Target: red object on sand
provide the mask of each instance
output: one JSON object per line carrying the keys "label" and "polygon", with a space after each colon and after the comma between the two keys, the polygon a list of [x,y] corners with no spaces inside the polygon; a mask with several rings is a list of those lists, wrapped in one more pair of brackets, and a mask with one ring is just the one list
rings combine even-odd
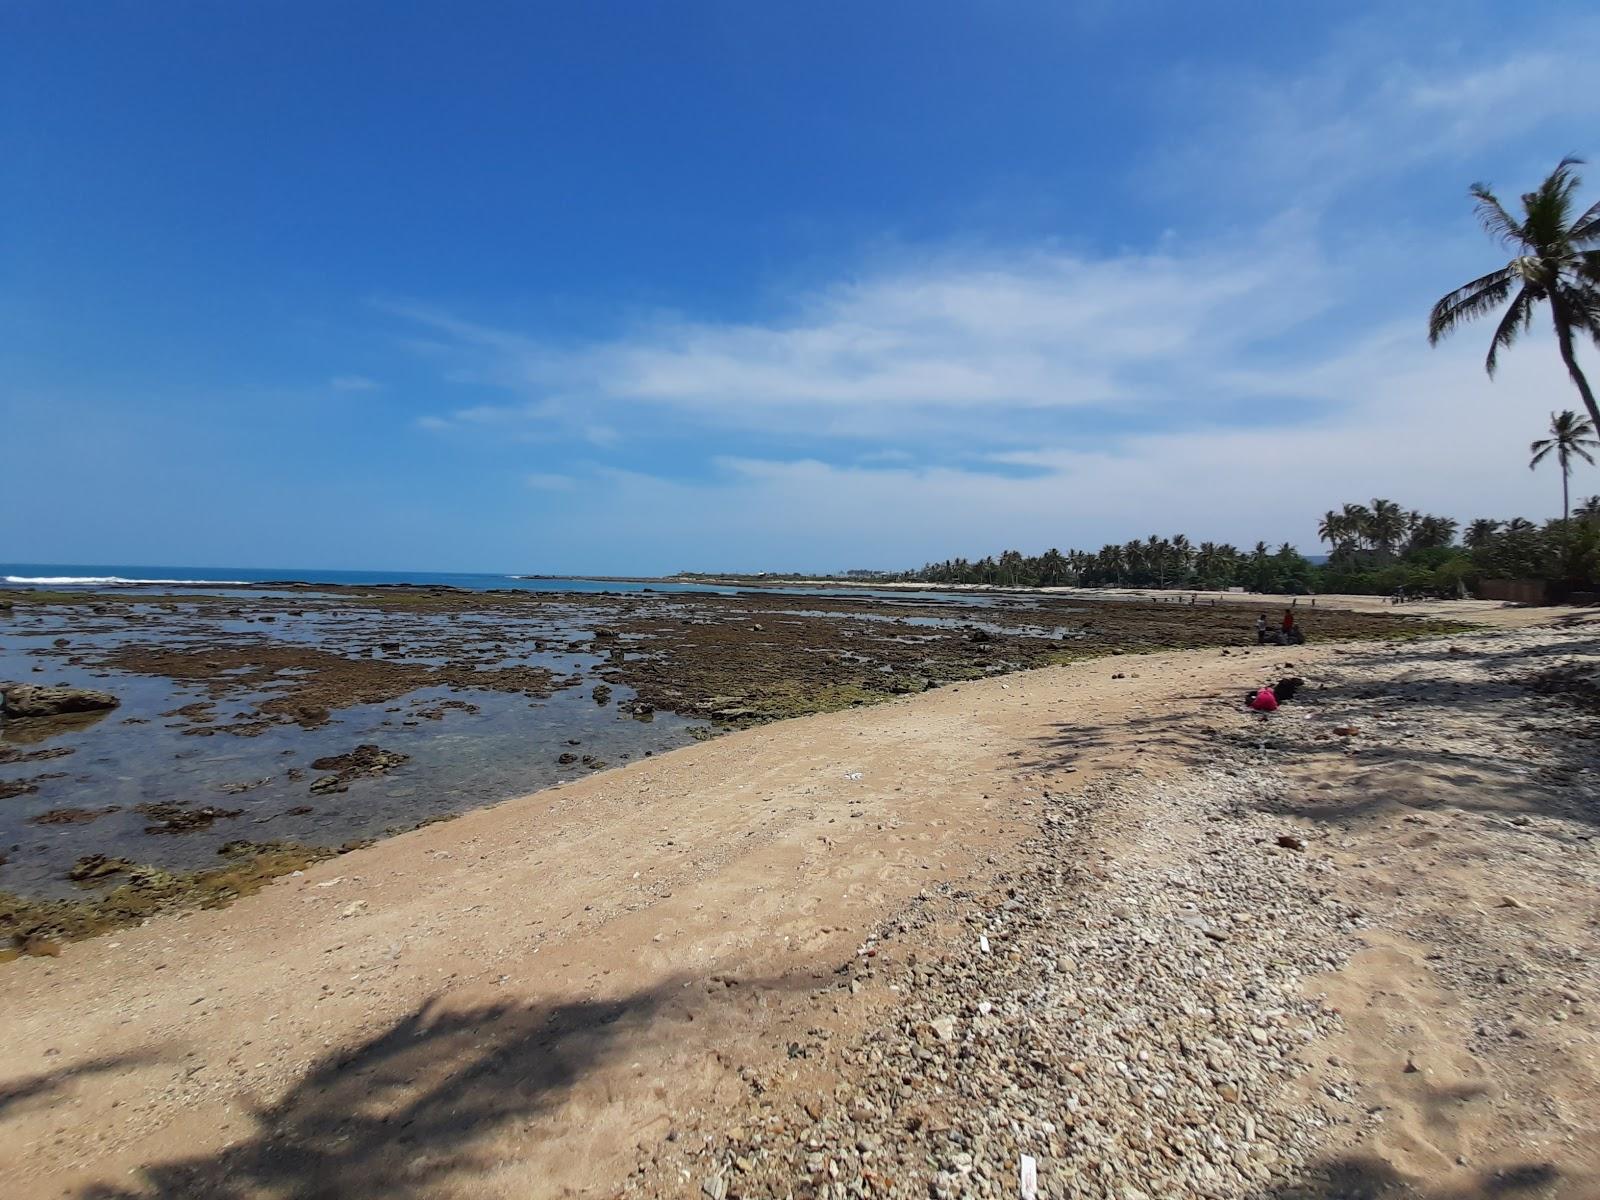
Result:
{"label": "red object on sand", "polygon": [[1278,701],[1270,687],[1263,687],[1250,702],[1250,707],[1255,710],[1263,712],[1269,712],[1276,711],[1278,707]]}

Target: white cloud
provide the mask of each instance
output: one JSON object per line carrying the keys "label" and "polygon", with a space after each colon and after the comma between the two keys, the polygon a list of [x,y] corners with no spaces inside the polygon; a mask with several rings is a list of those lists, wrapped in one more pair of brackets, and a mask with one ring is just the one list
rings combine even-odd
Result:
{"label": "white cloud", "polygon": [[[1359,184],[1415,166],[1475,160],[1486,150],[1522,142],[1514,151],[1518,170],[1536,132],[1558,122],[1586,129],[1593,117],[1592,65],[1600,49],[1600,21],[1563,15],[1558,29],[1517,29],[1514,36],[1461,43],[1426,29],[1406,38],[1406,14],[1396,9],[1375,26],[1349,31],[1313,60],[1286,73],[1235,69],[1186,75],[1165,99],[1182,114],[1183,136],[1168,153],[1156,157],[1142,174],[1142,182],[1164,193],[1226,195],[1232,203],[1310,206],[1324,205]],[[1537,160],[1547,171],[1561,154],[1581,147],[1540,147]],[[1359,214],[1383,223],[1377,211]],[[1470,174],[1452,193],[1463,193]]]}
{"label": "white cloud", "polygon": [[1102,410],[1125,413],[1150,409],[1182,394],[1186,411],[1197,414],[1211,401],[1231,401],[1240,384],[1226,379],[1229,364],[1258,342],[1280,334],[1320,311],[1329,270],[1308,243],[1289,228],[1276,228],[1247,242],[1092,259],[1046,249],[983,257],[944,255],[868,271],[858,281],[826,287],[796,298],[789,318],[759,325],[661,320],[616,339],[574,348],[545,347],[521,335],[414,308],[407,313],[453,339],[473,381],[495,383],[520,399],[453,412],[451,423],[569,429],[605,445],[629,416],[652,413],[713,429],[800,433],[817,437],[943,436],[1003,443],[1014,437],[1003,416]]}
{"label": "white cloud", "polygon": [[[1259,427],[1131,435],[1097,451],[1056,444],[1007,458],[1035,469],[1022,478],[975,469],[842,466],[811,460],[717,459],[718,477],[710,482],[675,481],[627,471],[605,471],[606,487],[588,492],[544,547],[542,561],[575,562],[603,531],[621,529],[660,570],[686,565],[758,569],[855,565],[905,566],[954,554],[979,555],[1004,549],[1089,548],[1154,532],[1241,543],[1290,541],[1314,551],[1316,518],[1326,508],[1379,495],[1465,520],[1482,515],[1548,517],[1560,509],[1559,476],[1527,471],[1525,446],[1542,431],[1548,409],[1576,403],[1552,346],[1534,339],[1493,383],[1484,376],[1476,343],[1431,350],[1409,324],[1380,332],[1314,371],[1315,387],[1354,399],[1348,406],[1315,420],[1298,420],[1294,411],[1276,413]],[[1574,477],[1574,496],[1600,492],[1600,471],[1584,468]]]}

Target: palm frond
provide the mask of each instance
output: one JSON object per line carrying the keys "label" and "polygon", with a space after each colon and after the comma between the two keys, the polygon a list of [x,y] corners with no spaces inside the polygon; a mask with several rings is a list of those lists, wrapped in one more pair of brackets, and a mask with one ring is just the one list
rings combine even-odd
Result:
{"label": "palm frond", "polygon": [[1485,231],[1508,246],[1519,246],[1526,242],[1521,224],[1510,215],[1487,185],[1481,182],[1472,184],[1469,191],[1476,201],[1475,207],[1479,221]]}
{"label": "palm frond", "polygon": [[1572,168],[1586,164],[1584,159],[1570,155],[1563,158],[1545,182],[1545,189],[1551,198],[1569,207],[1572,194],[1581,186],[1582,179]]}
{"label": "palm frond", "polygon": [[1600,288],[1560,281],[1552,290],[1554,302],[1559,303],[1559,314],[1571,328],[1588,333],[1600,339]]}
{"label": "palm frond", "polygon": [[1568,239],[1576,247],[1581,248],[1590,243],[1600,241],[1600,201],[1597,201],[1574,221],[1569,231]]}
{"label": "palm frond", "polygon": [[1519,335],[1528,329],[1533,319],[1532,293],[1525,285],[1513,299],[1496,329],[1485,361],[1486,373],[1492,377],[1496,371],[1499,350],[1513,345]]}
{"label": "palm frond", "polygon": [[1557,443],[1552,439],[1541,439],[1530,444],[1529,450],[1532,455],[1529,465],[1530,470],[1536,468],[1556,447]]}
{"label": "palm frond", "polygon": [[1583,161],[1570,156],[1561,161],[1536,190],[1522,196],[1525,215],[1521,230],[1524,243],[1537,248],[1542,258],[1564,249],[1570,235],[1570,215],[1573,194],[1581,184],[1581,179],[1573,169]]}
{"label": "palm frond", "polygon": [[1429,341],[1434,344],[1458,325],[1491,310],[1504,301],[1515,281],[1516,273],[1513,267],[1508,265],[1475,280],[1442,297],[1433,308],[1429,320]]}

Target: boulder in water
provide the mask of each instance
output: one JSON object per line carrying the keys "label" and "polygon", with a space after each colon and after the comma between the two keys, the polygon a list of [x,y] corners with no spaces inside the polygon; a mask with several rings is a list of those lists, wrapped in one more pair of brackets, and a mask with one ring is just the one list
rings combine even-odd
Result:
{"label": "boulder in water", "polygon": [[104,711],[117,707],[120,701],[108,692],[63,686],[44,686],[16,683],[0,684],[0,713],[11,718],[46,717],[65,714]]}

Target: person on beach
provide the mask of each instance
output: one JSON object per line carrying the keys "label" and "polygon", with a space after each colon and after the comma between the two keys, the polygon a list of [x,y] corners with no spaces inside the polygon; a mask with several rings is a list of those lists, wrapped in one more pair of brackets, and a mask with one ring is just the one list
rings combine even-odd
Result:
{"label": "person on beach", "polygon": [[1306,639],[1302,629],[1295,621],[1292,610],[1286,610],[1282,624],[1282,628],[1277,639],[1280,645],[1303,645]]}
{"label": "person on beach", "polygon": [[1287,677],[1272,685],[1250,690],[1246,693],[1245,702],[1246,707],[1259,712],[1275,712],[1279,706],[1292,700],[1299,689],[1305,684],[1305,680],[1299,677]]}
{"label": "person on beach", "polygon": [[1268,628],[1267,620],[1264,614],[1258,614],[1256,625],[1256,629],[1258,644],[1265,644],[1267,640]]}

